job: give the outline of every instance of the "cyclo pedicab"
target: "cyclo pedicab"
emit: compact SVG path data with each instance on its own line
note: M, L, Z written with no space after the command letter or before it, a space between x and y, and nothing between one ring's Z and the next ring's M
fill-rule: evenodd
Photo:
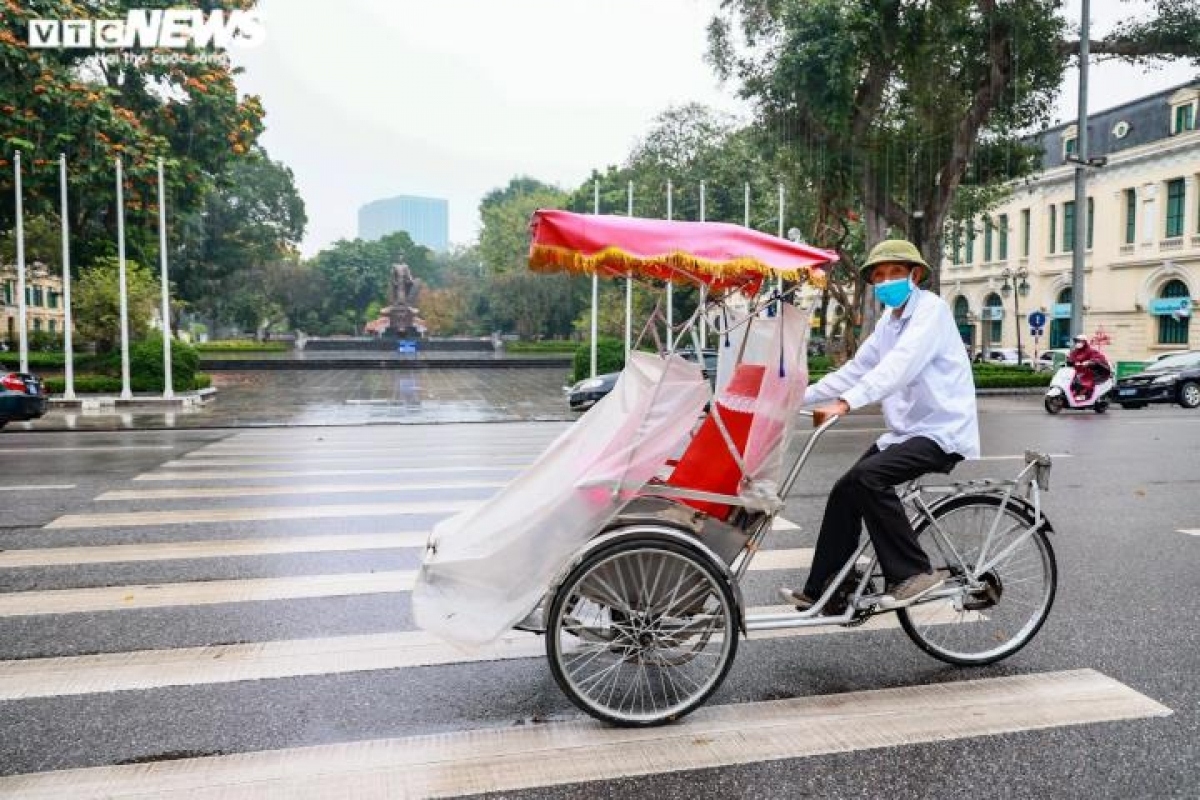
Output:
M698 355L704 350L696 329L702 312L719 321L719 362L714 390L699 365L671 350L664 356L632 350L614 389L553 442L525 471L489 500L438 524L431 534L413 593L417 624L454 642L485 645L514 628L542 633L555 682L577 707L597 718L622 726L652 726L675 720L697 708L720 686L735 658L740 633L794 628L861 625L877 613L896 613L904 632L927 654L955 665L984 665L1014 654L1037 633L1053 604L1057 569L1039 493L1048 489L1050 458L1031 451L1014 479L909 484L899 490L924 550L948 578L943 586L910 607L882 611L883 577L866 536L811 610L748 612L739 585L815 446L838 417L819 420L796 456L785 466L805 390L807 313L796 307L792 293L759 294L764 284L818 282L836 254L728 224L650 220L541 210L534 215L530 268L697 284L702 302L680 329ZM729 317L737 295L750 301L740 320ZM646 326L655 332L661 307Z

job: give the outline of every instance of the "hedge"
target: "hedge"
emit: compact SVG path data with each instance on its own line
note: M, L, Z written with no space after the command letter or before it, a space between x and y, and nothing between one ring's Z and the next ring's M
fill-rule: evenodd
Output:
M579 346L577 342L566 340L548 340L546 341L528 342L516 341L504 343L504 348L507 352L514 353L574 353Z
M105 375L84 374L75 376L74 385L75 391L80 394L118 394L122 389L122 378ZM160 393L164 390L161 376L148 378L144 376L131 376L131 390L137 392L147 392ZM177 391L183 391L203 389L211 387L211 377L206 373L194 373L190 385L184 385L173 377L173 388ZM65 378L53 377L44 380L47 392L54 394L62 394L65 390Z
M193 344L194 349L201 353L244 352L285 352L291 349L291 345L285 342L269 341L261 342L253 340L219 340Z

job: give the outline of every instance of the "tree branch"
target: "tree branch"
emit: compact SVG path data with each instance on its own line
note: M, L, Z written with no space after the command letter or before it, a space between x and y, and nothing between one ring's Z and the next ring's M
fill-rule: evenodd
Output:
M1109 38L1102 40L1089 40L1089 50L1091 55L1130 59L1149 57L1174 58L1178 57L1189 58L1197 58L1195 43L1182 39L1161 39L1157 40ZM1081 40L1059 41L1057 48L1058 53L1064 57L1078 56L1080 52Z

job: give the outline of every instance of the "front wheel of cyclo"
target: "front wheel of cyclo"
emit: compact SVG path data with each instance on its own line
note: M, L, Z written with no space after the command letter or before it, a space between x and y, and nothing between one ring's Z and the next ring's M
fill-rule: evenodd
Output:
M898 611L899 621L910 638L927 653L943 661L958 665L987 665L1016 653L1035 636L1049 613L1056 593L1057 569L1053 551L1044 529L1032 530L1036 522L1029 508L1010 499L1001 511L1002 498L992 495L969 495L949 500L931 512L936 525L925 517L915 530L935 569L947 570L946 586L960 591ZM994 529L984 557L986 564L979 564L981 549Z
M657 725L679 719L703 703L720 686L736 655L738 631L735 600L725 578L703 557L681 544L655 540L634 540L615 544L585 558L560 585L550 606L546 631L547 656L556 682L573 703L591 716L620 726L641 727Z

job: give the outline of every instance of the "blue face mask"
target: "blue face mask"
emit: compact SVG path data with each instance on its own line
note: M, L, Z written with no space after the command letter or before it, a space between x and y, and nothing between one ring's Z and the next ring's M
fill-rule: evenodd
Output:
M880 282L873 287L876 298L883 304L890 308L897 308L903 305L909 298L913 290L914 286L910 278L906 277L893 280Z

